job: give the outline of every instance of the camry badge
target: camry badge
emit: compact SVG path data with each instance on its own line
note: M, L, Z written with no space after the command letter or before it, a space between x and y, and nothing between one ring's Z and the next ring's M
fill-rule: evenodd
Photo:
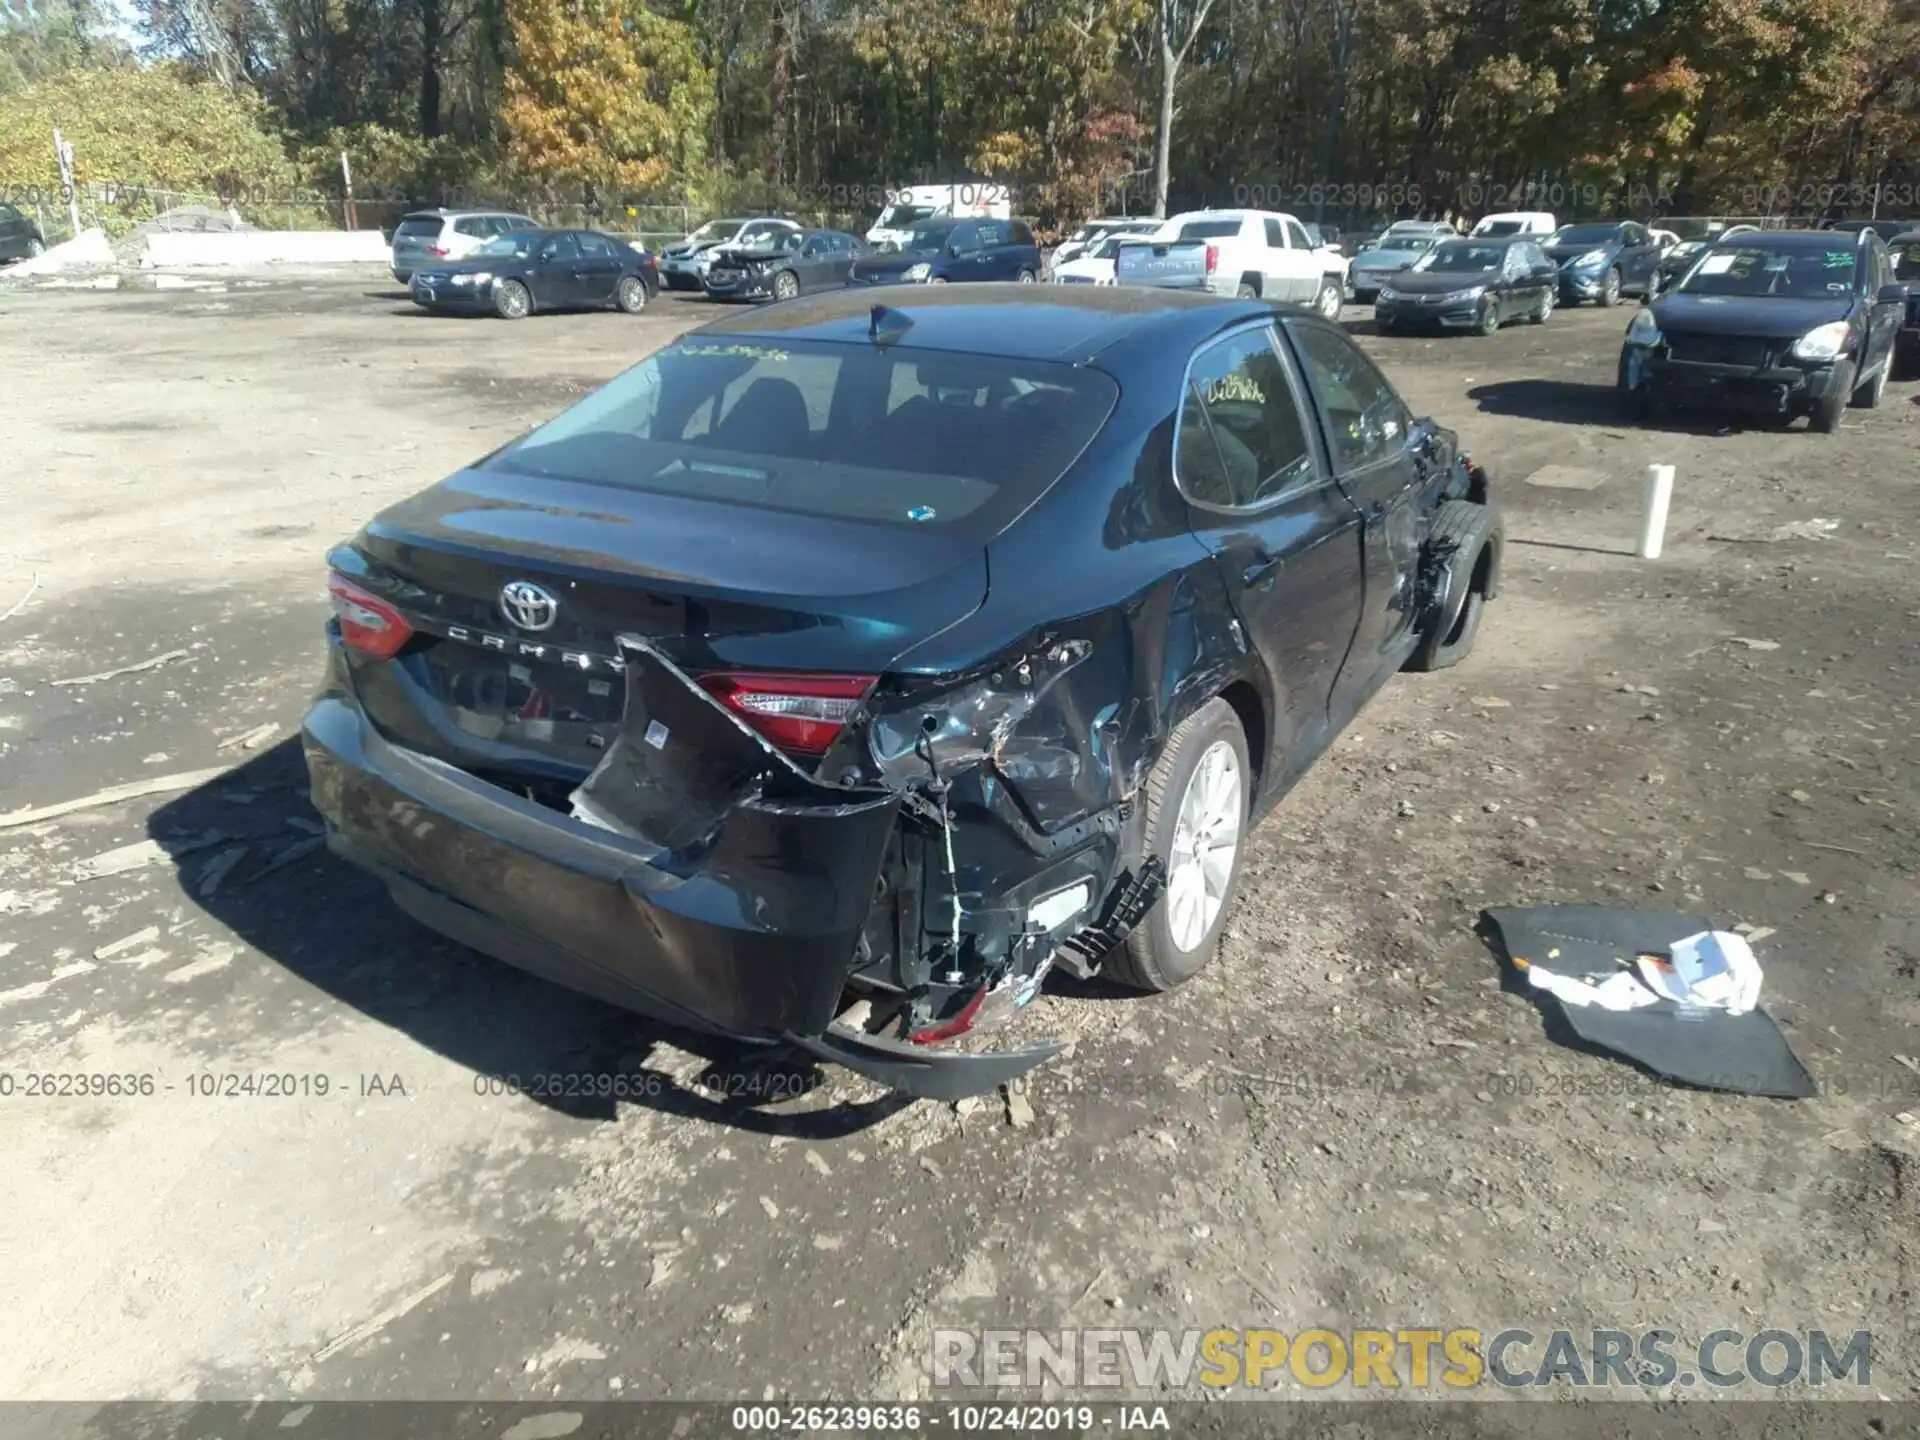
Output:
M521 580L505 584L500 595L500 608L505 617L518 628L530 631L544 631L554 625L558 612L558 600L552 593L532 582Z

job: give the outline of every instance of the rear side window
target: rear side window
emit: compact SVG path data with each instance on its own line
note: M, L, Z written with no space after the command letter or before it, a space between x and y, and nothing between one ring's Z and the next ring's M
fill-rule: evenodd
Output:
M1030 246L1035 244L1034 236L1029 228L1023 222L1013 221L1010 226L1011 243L1022 246Z
M1298 399L1266 326L1225 338L1201 353L1194 361L1178 427L1175 476L1191 500L1219 508L1244 508L1267 501L1313 478L1315 472Z
M667 347L480 466L788 512L899 527L925 527L984 544L1057 481L1104 424L1119 396L1115 383L1101 372L1048 362L816 342L778 343L713 335Z
M1318 392L1327 421L1336 469L1342 476L1380 462L1399 451L1407 425L1404 403L1371 361L1351 341L1322 325L1297 325L1289 329L1313 385Z
M457 233L465 236L482 237L491 233L489 228L480 217L462 217L454 222L454 229Z
M1266 243L1271 248L1285 248L1285 236L1280 222L1273 218L1267 218L1264 222Z

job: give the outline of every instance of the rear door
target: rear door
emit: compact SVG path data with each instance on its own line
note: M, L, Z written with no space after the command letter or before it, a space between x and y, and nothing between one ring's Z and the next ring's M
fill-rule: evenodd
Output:
M9 260L23 257L27 252L28 228L23 214L10 204L0 203L0 260Z
M1323 277L1323 264L1312 245L1303 225L1292 217L1285 217L1284 227L1288 243L1285 261L1292 288L1292 298L1303 304L1310 304L1317 297Z
M1623 281L1628 288L1643 290L1648 287L1661 257L1661 252L1646 228L1630 221L1622 226L1623 247L1621 261Z
M1360 621L1363 583L1358 511L1326 471L1313 436L1312 408L1298 374L1279 345L1271 322L1232 331L1199 351L1191 363L1174 443L1175 481L1188 502L1191 529L1213 554L1248 637L1269 676L1274 717L1268 773L1283 785L1318 752L1330 728L1330 707L1340 669Z
M1868 307L1868 351L1863 374L1883 363L1888 363L1905 319L1906 303L1882 303L1879 298L1880 291L1887 285L1895 283L1889 253L1884 245L1876 241L1870 243L1862 257L1861 270L1864 302Z
M536 302L545 307L563 307L581 303L580 283L574 274L581 256L578 245L572 232L556 232L545 239L536 253L530 281Z
M950 233L949 242L952 258L949 264L948 278L955 283L988 280L991 258L984 248L979 221L958 223Z
M1370 360L1340 330L1322 321L1291 318L1283 328L1317 401L1335 480L1357 510L1362 529L1361 555L1365 577L1365 598L1351 653L1342 670L1332 709L1338 717L1350 715L1391 671L1398 669L1413 638L1416 576L1421 539L1419 505L1426 473L1410 447L1411 417L1400 397Z
M1018 271L1018 261L1013 249L1009 223L1004 221L982 220L977 223L982 249L982 279L1002 281L1015 279Z
M580 253L574 272L580 303L604 303L610 301L623 269L623 260L615 243L610 238L596 232L583 231L574 233Z

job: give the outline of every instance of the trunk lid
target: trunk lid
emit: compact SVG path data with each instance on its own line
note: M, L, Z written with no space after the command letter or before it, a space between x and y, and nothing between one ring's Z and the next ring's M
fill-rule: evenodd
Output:
M358 695L373 722L392 739L467 766L566 776L596 763L618 730L624 696L618 635L639 635L690 673L733 670L879 675L903 652L978 609L988 591L985 550L954 536L794 514L771 515L745 506L508 472L469 469L382 512L335 558L335 568L397 608L420 637L393 661L347 652ZM542 604L509 616L503 592L528 583L552 599L550 614Z

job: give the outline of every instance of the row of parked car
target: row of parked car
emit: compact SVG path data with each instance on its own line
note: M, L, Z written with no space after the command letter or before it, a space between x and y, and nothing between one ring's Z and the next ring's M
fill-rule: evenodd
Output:
M1352 257L1293 215L1253 210L1204 210L1157 220L1117 217L1088 222L1046 261L1024 222L987 216L939 215L920 219L878 248L850 232L808 228L784 216L712 221L656 256L603 231L543 229L516 212L422 212L402 220L393 237L393 272L421 308L523 317L537 310L603 305L638 314L661 288L699 289L715 300L787 300L815 290L978 281L1139 286L1213 293L1299 306L1337 320L1348 298L1371 304L1381 333L1420 329L1491 334L1516 319L1543 325L1560 305L1588 302L1606 308L1637 295L1645 306L1625 334L1616 384L1628 409L1643 416L1670 404L1724 404L1833 431L1847 405L1877 406L1890 377L1920 359L1920 225L1875 221L1810 231L1766 231L1740 224L1695 241L1632 221L1555 225L1550 215L1487 216L1466 236L1443 222L1402 221L1360 243Z

